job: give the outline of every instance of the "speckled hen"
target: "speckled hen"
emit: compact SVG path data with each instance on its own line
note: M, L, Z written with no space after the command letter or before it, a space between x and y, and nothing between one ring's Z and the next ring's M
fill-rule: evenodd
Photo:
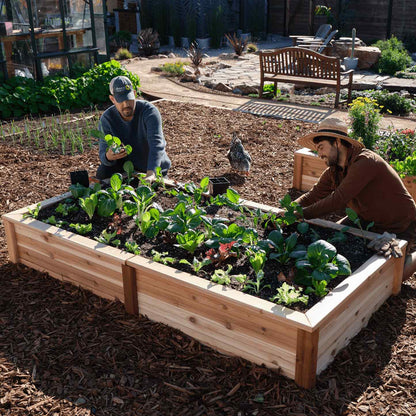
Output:
M251 162L251 157L249 153L245 150L241 141L237 136L236 133L233 133L233 138L232 138L229 151L227 153L227 158L229 159L232 170L244 175L248 175L250 170Z

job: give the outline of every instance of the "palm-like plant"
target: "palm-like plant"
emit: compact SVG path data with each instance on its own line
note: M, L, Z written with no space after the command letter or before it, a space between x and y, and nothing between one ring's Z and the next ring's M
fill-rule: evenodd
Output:
M187 55L195 69L195 74L198 75L200 74L199 66L201 65L203 58L203 52L201 48L199 46L197 42L192 42L187 52Z
M241 56L245 49L247 45L248 41L248 39L244 39L240 36L238 36L234 33L235 34L225 34L225 36L228 41L236 54L236 55Z
M158 33L151 28L148 28L141 30L138 36L138 42L139 50L143 52L145 56L149 56L157 52L160 46Z

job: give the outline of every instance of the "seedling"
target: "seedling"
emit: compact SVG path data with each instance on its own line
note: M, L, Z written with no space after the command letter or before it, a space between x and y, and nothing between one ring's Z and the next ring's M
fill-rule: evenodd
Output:
M136 242L132 241L127 241L124 246L124 247L127 251L136 255L140 255L141 254L141 250L139 245Z
M288 306L295 303L301 302L307 305L309 298L307 295L302 295L302 289L300 288L296 289L295 287L288 284L284 282L281 287L277 289L277 294L270 299L270 301L275 302L279 304L284 304Z
M152 250L151 252L153 261L164 264L164 265L171 264L172 264L176 262L176 259L172 257L168 257L168 252L164 252L162 253L155 250Z
M108 231L105 228L101 233L99 237L95 237L96 241L97 241L104 244L116 246L116 247L120 244L120 240L116 238L117 234L117 230L112 231L114 232Z
M81 235L85 235L92 231L92 223L84 224L76 223L72 223L69 225L72 229L73 227L77 233Z
M28 208L28 212L23 214L23 218L32 218L36 219L38 217L41 205L39 202L34 209L32 209Z
M232 265L228 265L227 270L217 269L211 277L211 280L216 283L223 285L230 285L232 279L236 280L237 282L242 283L246 280L247 276L242 274L235 275L231 275L230 273L232 269Z
M205 266L212 263L210 259L207 258L201 261L194 257L192 263L185 259L181 259L179 262L179 263L184 264L186 264L192 267L193 270L197 273Z

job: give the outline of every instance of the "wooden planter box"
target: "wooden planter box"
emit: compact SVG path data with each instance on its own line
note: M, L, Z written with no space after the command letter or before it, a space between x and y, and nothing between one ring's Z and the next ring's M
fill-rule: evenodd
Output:
M316 375L326 368L340 349L367 324L371 316L391 294L398 294L401 286L404 258L387 260L375 255L305 314L205 280L135 255L130 254L36 220L22 218L27 208L3 215L10 258L12 262L20 262L38 270L44 271L59 279L71 282L106 298L122 300L128 312L142 314L153 320L164 323L180 330L217 350L233 355L237 355L256 363L280 370L281 374L293 379L302 387L311 388L315 383ZM339 229L340 225L321 220L312 220L314 224ZM277 211L277 208L251 203L247 203L254 208ZM66 198L67 195L42 202L43 206ZM365 232L366 237L373 238L378 234ZM400 248L404 249L407 243L400 240ZM362 233L352 229L352 233Z
M327 167L324 161L308 148L303 148L295 152L294 165L293 186L294 188L302 191L306 191L310 190L322 173ZM414 200L416 201L416 177L412 176L408 176L401 179L406 188Z

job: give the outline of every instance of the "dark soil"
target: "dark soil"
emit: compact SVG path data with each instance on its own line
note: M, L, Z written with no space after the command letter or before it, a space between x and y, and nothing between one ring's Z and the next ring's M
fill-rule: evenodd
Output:
M128 316L120 303L104 300L86 291L56 280L43 273L9 263L3 226L0 230L0 327L0 415L188 415L355 415L414 415L416 390L416 277L404 283L400 296L389 298L373 316L369 323L318 377L316 387L308 392L275 372L235 357L224 356L171 328L150 321L145 317ZM199 180L205 176L227 176L244 198L273 205L289 190L292 195L293 152L297 147L295 139L316 127L306 123L265 119L229 111L161 101L160 106L169 153L173 163L169 177L180 181ZM0 212L5 213L65 192L69 188L69 171L86 169L93 174L99 162L95 145L82 154L64 155L48 151L41 152L9 138L0 143ZM238 131L254 162L248 179L231 174L225 155L234 130Z
M202 262L211 248L203 244L191 253L182 248L177 246L175 237L166 231L160 232L153 238L148 238L139 231L132 217L122 212L109 217L101 217L95 214L91 220L83 210L77 208L78 203L75 199L69 198L64 201L58 202L40 210L38 220L46 222L53 216L56 222L61 222L60 227L69 231L75 232L71 224L92 224L92 230L84 235L91 239L99 239L103 229L111 233L116 232L117 246L123 248L126 242L136 242L141 250L141 255L152 260L155 251L172 260L169 265L174 268L190 273L209 280L216 269L226 270L229 265L233 266L231 275L247 275L247 280L256 281L256 275L245 254L244 249L240 249L240 256L236 252L230 253L229 257L218 263L214 261L197 272L188 264L179 263L180 258L186 260L191 264L195 258ZM268 259L264 266L264 279L262 284L263 288L257 293L253 290L248 290L247 293L268 300L275 295L277 290L285 280L292 285L295 273L295 259L289 259L283 264L272 259ZM259 240L267 239L269 233L277 227L271 224L265 227L261 224L248 223L241 218L241 213L226 206L210 205L207 199L198 206L204 209L208 218L223 218L244 228L254 228L258 234ZM339 253L350 261L352 272L357 269L374 254L366 246L366 240L347 233L343 235L346 241L337 241L333 243ZM306 247L314 241L321 239L330 241L337 235L334 230L311 226L308 232L303 235L297 232L296 224L289 226L284 226L280 229L285 239L294 233L297 235L297 243ZM164 194L160 189L153 201L163 211L174 209L178 198ZM293 309L304 311L312 307L321 299L317 296L310 293L308 304L298 303L289 306ZM241 291L244 287L244 283L232 278L230 287ZM339 276L329 282L328 289L332 289L343 280L346 276ZM73 211L62 213L55 210L63 204L74 207ZM255 213L247 209L243 214L248 218ZM195 229L203 232L205 228L201 225Z

